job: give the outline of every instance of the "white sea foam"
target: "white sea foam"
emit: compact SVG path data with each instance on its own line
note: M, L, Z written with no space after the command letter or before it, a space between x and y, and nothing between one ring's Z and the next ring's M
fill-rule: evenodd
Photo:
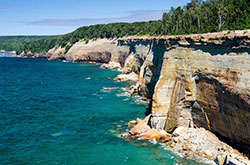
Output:
M148 140L152 143L155 144L159 143L155 140L157 139L152 139L154 140Z

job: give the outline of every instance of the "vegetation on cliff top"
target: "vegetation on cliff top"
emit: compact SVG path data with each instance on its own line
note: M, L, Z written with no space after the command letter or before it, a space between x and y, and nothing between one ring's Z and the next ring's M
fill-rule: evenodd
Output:
M55 37L53 36L0 36L0 50L12 51L13 50L22 50L24 45L23 44L25 43L32 42L36 40L48 38Z
M29 40L8 40L6 44L2 44L5 40L0 38L0 49L11 50L16 50L18 54L23 51L28 52L28 51L35 52L45 52L57 45L68 48L67 50L75 43L81 39L112 38L117 38L132 35L168 35L187 34L196 33L217 32L223 30L231 30L250 29L250 4L248 0L209 0L205 1L199 0L193 0L183 7L171 8L168 12L163 14L162 20L145 22L125 23L118 23L95 25L85 27L81 27L74 31L74 32L63 35Z

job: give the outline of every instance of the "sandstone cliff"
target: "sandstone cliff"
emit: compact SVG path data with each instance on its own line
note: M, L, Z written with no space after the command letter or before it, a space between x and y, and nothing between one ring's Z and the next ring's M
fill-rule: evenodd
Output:
M55 59L63 59L68 61L81 62L92 62L107 63L110 61L121 63L123 66L126 58L129 53L129 47L127 46L117 46L119 42L115 39L98 39L96 40L91 40L87 42L85 40L81 40L73 45L68 51L65 55L65 48L57 47L51 49L47 54L49 58L50 59L54 60Z
M157 129L163 129L170 131L179 126L194 127L203 127L233 142L246 146L250 146L250 125L249 121L250 115L250 59L249 51L250 43L250 30L236 33L220 33L199 35L175 36L152 38L139 37L137 38L132 37L119 40L124 45L130 45L130 50L134 50L129 57L134 56L142 62L134 68L140 67L140 81L139 92L140 94L152 99L152 112L151 125Z
M130 37L119 40L120 44L124 46L128 45L131 51L125 63L130 63L124 66L124 70L126 74L129 70L139 73L139 81L138 92L142 95L152 99L150 106L152 117L150 119L150 125L153 129L164 130L170 132L174 131L177 127L195 128L203 127L219 136L225 141L231 143L234 147L238 146L247 154L249 154L250 138L250 57L250 30L246 31L240 31L231 34L226 32L200 35L174 36L153 38L141 37Z
M129 74L133 72L139 75L139 80L136 89L139 94L151 99L149 110L152 115L150 122L151 127L160 130L165 130L171 133L176 128L181 126L190 128L199 127L203 127L228 141L238 145L243 148L250 146L250 57L250 30L242 30L244 31L214 33L179 36L141 37L129 37L109 40L105 39L91 40L87 43L83 40L78 42L72 46L66 54L64 48L54 48L49 52L45 56L51 59L65 59L71 61L91 61L103 63L110 63L112 65L119 63L123 68L123 74ZM104 68L110 66L105 64Z

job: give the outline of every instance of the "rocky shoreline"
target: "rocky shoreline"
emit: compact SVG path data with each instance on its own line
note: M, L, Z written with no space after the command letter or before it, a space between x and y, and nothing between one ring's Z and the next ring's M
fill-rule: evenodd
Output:
M176 128L173 133L168 133L163 130L158 130L151 127L148 124L151 116L149 115L143 120L138 118L129 122L128 125L129 129L132 125L133 126L129 131L124 133L119 136L122 138L130 139L147 140L145 141L151 140L155 141L164 146L164 149L171 151L183 157L195 160L202 163L209 163L222 165L227 164L246 164L246 165L250 164L248 157L244 155L224 142L220 141L218 137L209 131L202 128L194 128L180 127Z
M195 160L202 163L217 164L221 165L230 164L239 164L246 165L250 164L250 162L247 156L241 153L236 149L224 142L219 139L216 135L209 131L203 128L191 128L180 126L175 128L173 132L167 132L164 130L158 130L152 127L150 120L152 116L151 114L142 119L138 119L127 122L127 131L118 136L122 138L134 140L155 141L162 145L165 149L175 153L181 156L186 158ZM138 94L138 91L136 91L137 85L133 85L128 87L129 93L128 98L134 94ZM121 81L134 81L138 83L138 79L128 79L127 77L119 78L125 74L120 74L114 79ZM114 69L111 65L110 67L105 67L107 69ZM102 65L101 68L104 68Z
M150 121L152 117L151 114L142 119L138 118L127 123L127 131L118 136L122 138L134 140L154 141L162 145L165 149L177 154L181 156L186 158L195 160L201 163L216 164L220 165L231 164L239 164L246 165L250 164L250 162L247 156L241 153L236 149L226 143L222 141L213 133L201 127L186 127L180 126L176 128L169 132L164 130L160 130L156 129L151 126ZM137 84L126 88L129 92L128 98L134 94L138 94L138 77L123 73L119 75L113 80L122 81L133 81ZM118 65L114 63L108 64L102 64L100 68L109 69L122 69L121 67L117 67ZM148 102L151 101L147 99Z
M250 134L250 68L250 30L242 30L242 31L201 34L180 36L142 37L129 37L117 39L99 39L91 41L87 43L83 40L72 46L66 54L65 49L58 46L43 54L27 52L18 56L23 57L45 57L51 60L58 59L76 62L94 62L105 63L100 67L110 69L118 69L122 70L122 74L117 76L116 80L123 81L136 81L136 84L130 88L130 95L137 93L150 101L148 115L144 120L138 119L129 123L129 125L136 125L127 132L123 134L122 137L144 140L157 140L169 150L180 153L185 157L198 160L202 157L212 161L217 164L250 164L249 159L239 152L220 140L222 138L236 146L247 155L249 156ZM220 139L214 135L219 135Z

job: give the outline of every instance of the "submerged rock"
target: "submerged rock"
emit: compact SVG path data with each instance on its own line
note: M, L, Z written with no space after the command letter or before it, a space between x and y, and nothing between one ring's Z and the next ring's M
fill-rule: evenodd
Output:
M50 135L53 137L57 137L67 135L67 136L71 136L76 134L76 131L73 131L69 132L57 132Z

